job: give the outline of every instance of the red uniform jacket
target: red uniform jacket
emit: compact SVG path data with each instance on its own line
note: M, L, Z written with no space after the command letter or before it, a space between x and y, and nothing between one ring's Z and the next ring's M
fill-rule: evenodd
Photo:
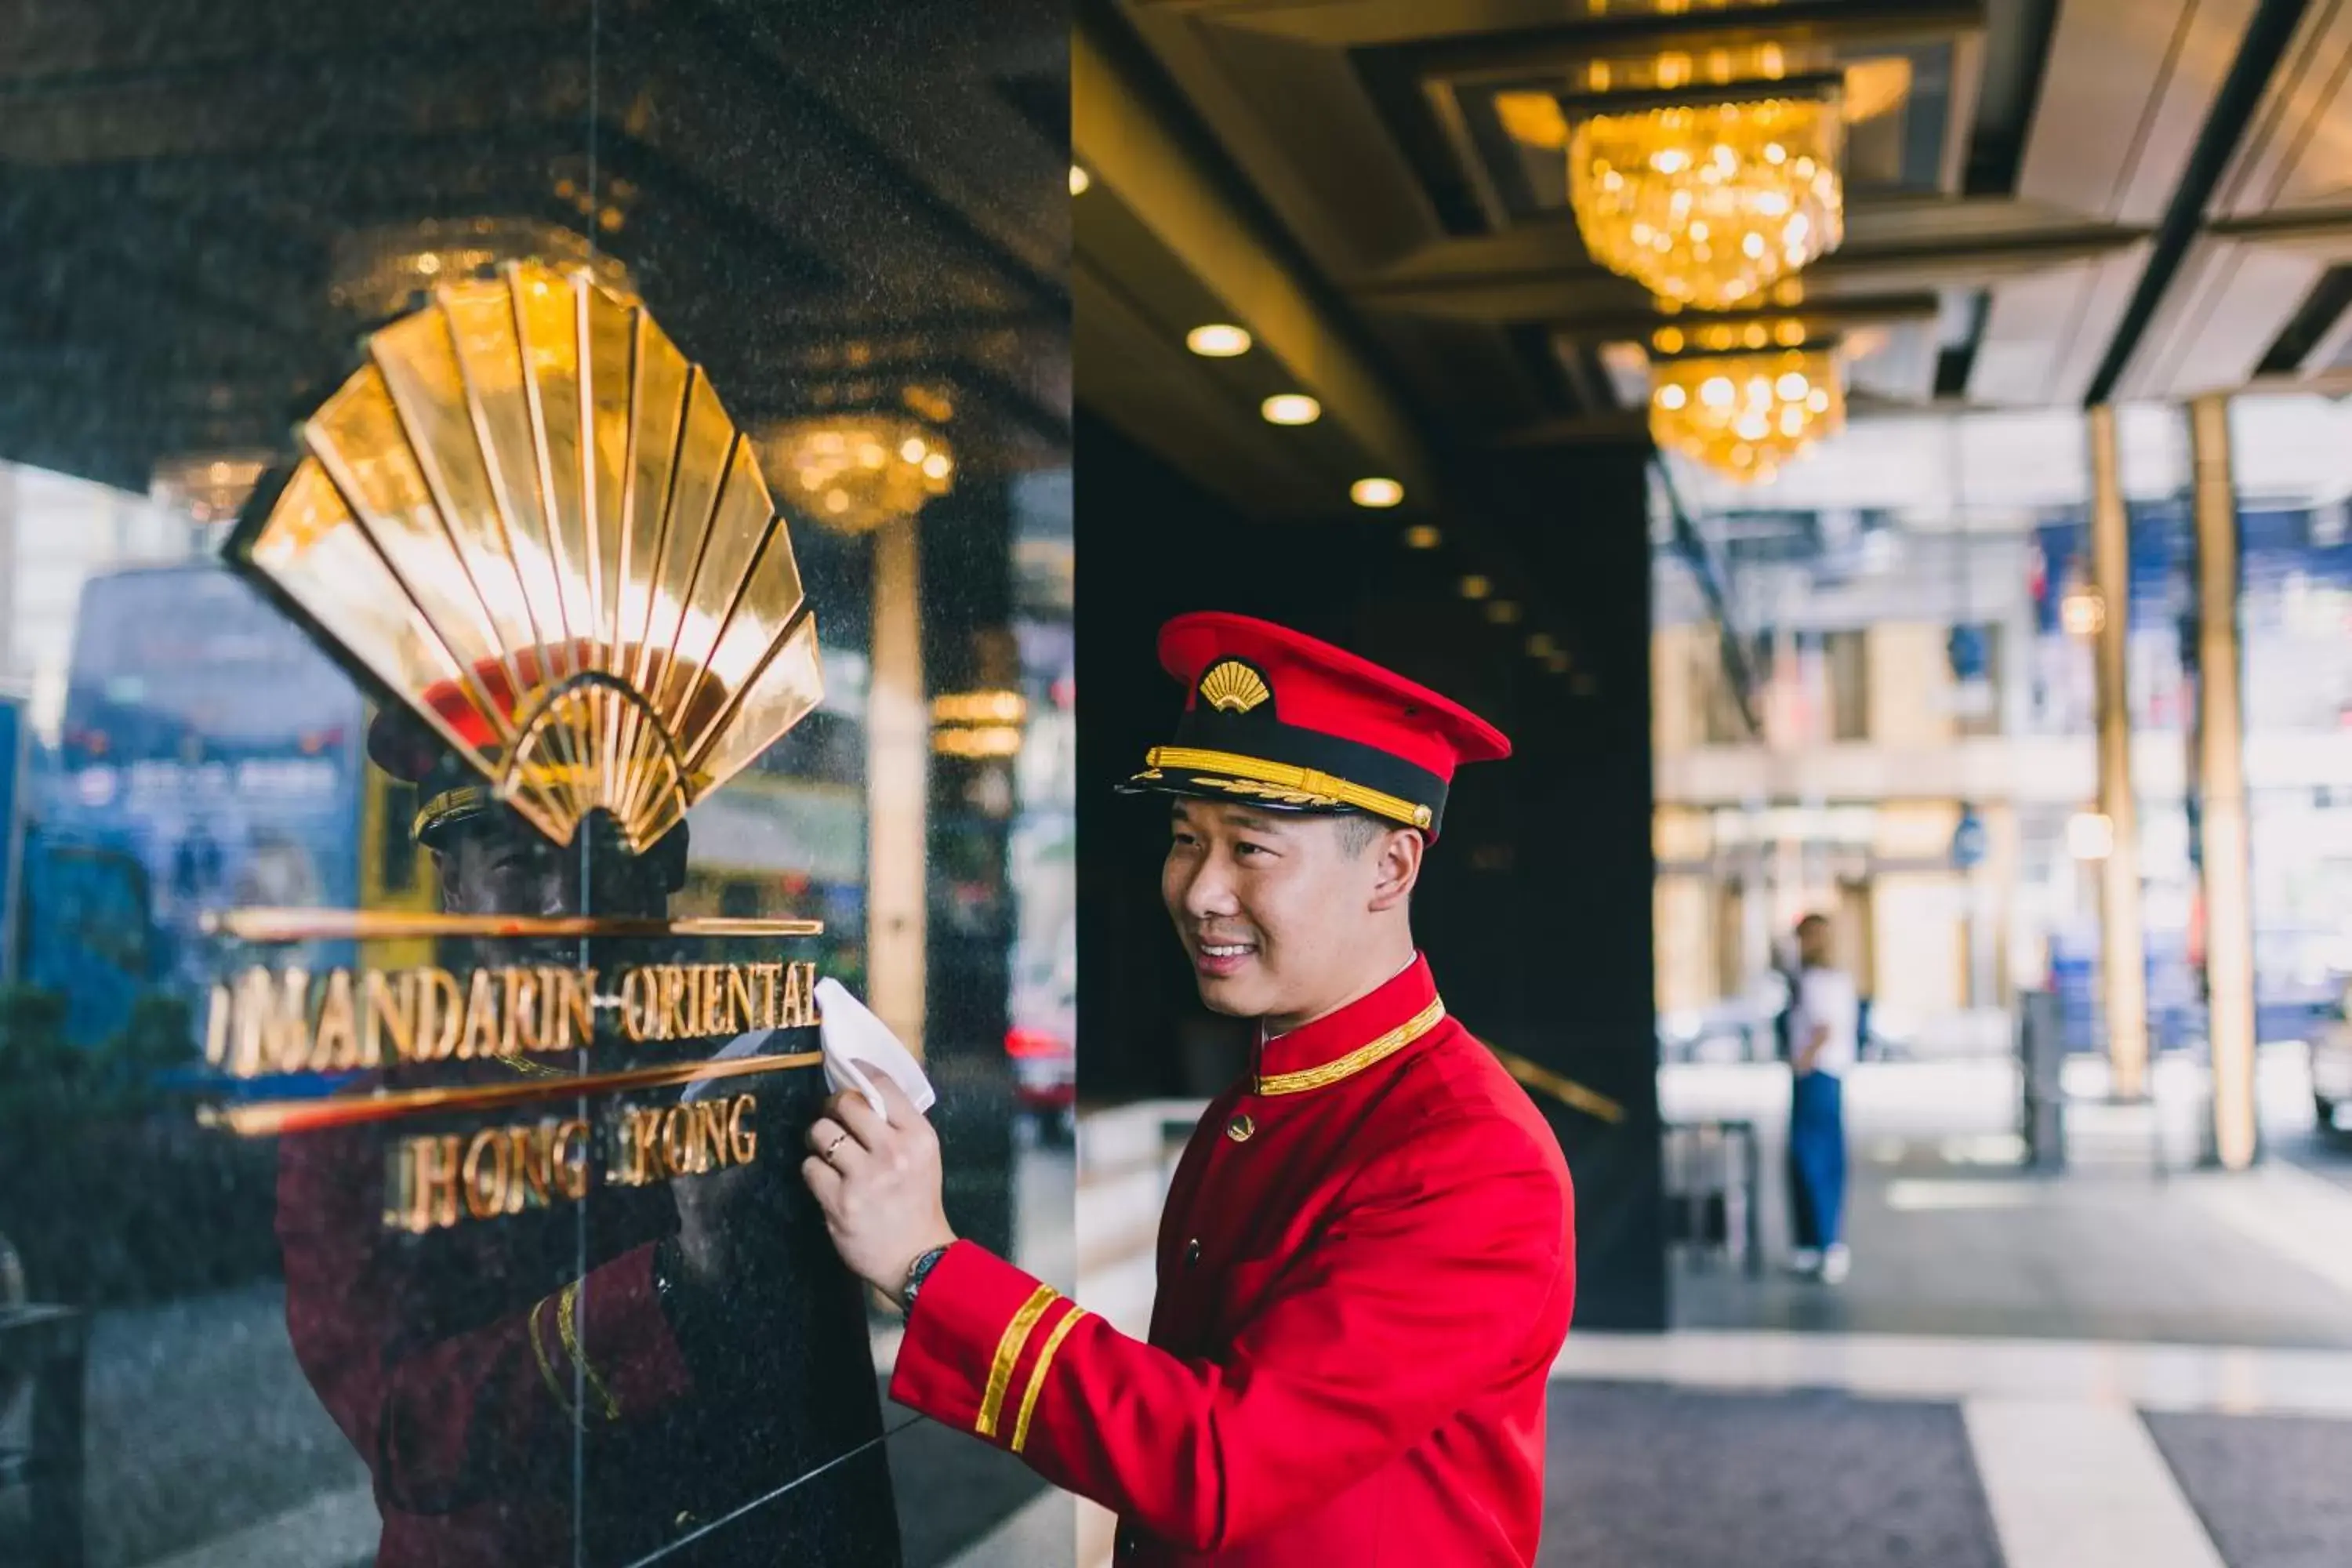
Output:
M933 1268L911 1316L890 1390L896 1400L1013 1450L1049 1480L1118 1510L1123 1563L1374 1568L1532 1563L1540 1523L1547 1376L1569 1326L1574 1286L1570 1174L1555 1138L1524 1093L1467 1030L1447 1017L1422 959L1405 972L1350 1006L1264 1045L1256 1073L1213 1103L1181 1160L1163 1217L1150 1343L1139 1343L991 1253L961 1242Z

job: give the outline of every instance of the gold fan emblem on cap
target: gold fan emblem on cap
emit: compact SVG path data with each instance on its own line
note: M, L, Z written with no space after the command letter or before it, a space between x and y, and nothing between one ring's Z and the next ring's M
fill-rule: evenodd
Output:
M1209 669L1200 683L1199 692L1218 710L1240 713L1249 711L1271 697L1269 687L1258 672L1241 661L1224 659Z
M264 581L482 774L496 795L557 842L569 843L590 811L609 811L631 849L643 850L818 705L823 692L817 645L788 532L748 446L701 370L687 361L645 310L576 273L518 262L493 278L438 288L430 304L370 336L366 362L299 430L304 454L262 518L247 521L229 545L230 560Z

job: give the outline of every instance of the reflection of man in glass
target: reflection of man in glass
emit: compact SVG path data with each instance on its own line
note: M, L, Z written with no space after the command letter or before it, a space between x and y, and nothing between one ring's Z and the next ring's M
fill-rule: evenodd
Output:
M797 1142L824 1093L820 1072L805 1070L729 1080L729 1092L756 1091L760 1163L639 1187L604 1185L605 1134L618 1100L566 1097L504 1110L286 1134L281 1143L278 1230L285 1255L289 1332L307 1377L370 1468L383 1523L380 1563L458 1565L628 1562L677 1542L682 1563L897 1564L899 1552L862 1301L793 1173ZM396 715L378 721L369 749L380 766L420 784L416 837L433 852L446 912L658 917L684 879L687 831L681 826L643 857L630 857L599 815L572 847L552 846ZM403 1138L582 1114L596 1128L585 1199L413 1235L387 1224L387 1163ZM386 1066L384 1087L500 1081L578 1070L578 1056ZM577 941L454 943L438 959L463 981L465 966L580 963ZM629 1046L603 1007L587 1071L645 1064L656 1052L707 1058L724 1041ZM614 965L669 956L600 947L587 954L607 992ZM761 1046L771 1052L814 1047L810 1029ZM641 1108L676 1099L672 1089L629 1097Z

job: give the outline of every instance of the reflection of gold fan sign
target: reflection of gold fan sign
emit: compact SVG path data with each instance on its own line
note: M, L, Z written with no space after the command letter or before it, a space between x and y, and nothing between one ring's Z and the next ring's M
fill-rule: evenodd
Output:
M609 810L632 849L642 850L815 707L823 693L815 634L788 535L750 449L699 368L688 363L646 311L578 274L522 262L492 279L441 287L431 304L370 336L367 362L300 428L306 453L258 524L250 521L230 548L492 783L499 795L559 843L595 807Z

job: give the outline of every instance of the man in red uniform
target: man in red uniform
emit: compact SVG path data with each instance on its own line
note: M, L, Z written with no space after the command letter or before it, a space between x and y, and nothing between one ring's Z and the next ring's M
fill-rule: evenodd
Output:
M1175 796L1161 891L1208 1007L1260 1021L1255 1070L1213 1103L1182 1157L1162 1219L1151 1334L1140 1344L946 1226L937 1140L903 1095L883 1080L887 1121L856 1096L836 1097L812 1130L803 1172L847 1265L908 1309L892 1397L1018 1454L1046 1479L1118 1511L1121 1563L1289 1565L1531 1564L1538 1546L1547 1374L1569 1328L1573 1291L1571 1189L1558 1142L1523 1092L1444 1005L1409 931L1408 904L1456 763L1507 756L1506 739L1460 706L1339 649L1260 621L1213 614L1182 616L1162 628L1160 660L1189 691L1176 742L1151 751L1129 787Z

